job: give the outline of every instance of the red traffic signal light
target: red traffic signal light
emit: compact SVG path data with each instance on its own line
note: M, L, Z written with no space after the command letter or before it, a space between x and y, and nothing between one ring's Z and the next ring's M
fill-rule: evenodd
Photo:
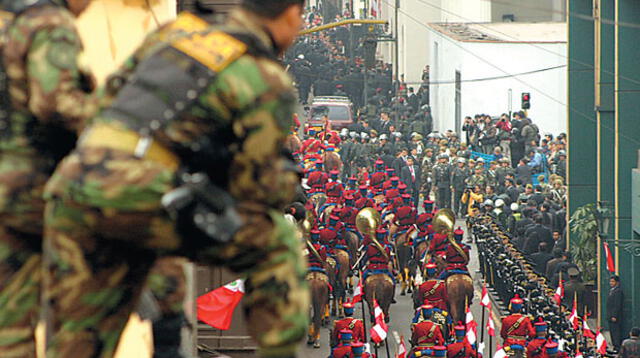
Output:
M522 93L521 97L522 103L521 108L524 109L530 109L531 105L530 100L531 98L530 93Z

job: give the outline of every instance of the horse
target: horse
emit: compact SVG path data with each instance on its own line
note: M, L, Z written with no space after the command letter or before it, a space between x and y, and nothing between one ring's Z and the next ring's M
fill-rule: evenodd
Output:
M335 281L333 295L333 300L331 310L331 315L336 317L336 313L342 319L344 315L343 303L346 298L347 280L350 269L350 262L349 255L345 250L339 249L334 249L334 253L336 265L335 272Z
M360 244L360 240L356 233L352 231L345 230L343 235L345 236L345 240L347 244L347 247L350 258L349 263L350 268L354 266L359 256L359 252L358 252ZM352 274L347 281L347 288L350 293L352 293L354 282L353 283L354 277Z
M385 322L389 322L390 319L389 314L389 308L393 299L394 287L393 280L386 274L382 273L380 274L375 274L368 276L364 283L364 297L368 304L370 314L373 314L374 310L374 299L377 301L385 316Z
M454 322L465 321L466 307L471 304L474 292L473 286L473 282L470 276L463 274L455 274L448 277L446 280L447 295L449 300L448 304L449 312Z
M292 153L296 153L299 152L302 147L302 143L300 139L296 133L294 133L296 132L289 134L286 139L284 145L284 147Z
M414 232L410 229L405 232L395 235L395 242L396 254L401 280L401 295L403 296L407 293L412 293L414 281L414 278L417 266L417 261L414 260L411 236Z
M307 344L316 348L320 348L320 329L326 314L329 297L329 280L326 274L317 271L315 272L309 272L306 277L310 287L310 292L312 296L312 307L313 311L312 320L309 327Z
M329 173L334 170L336 170L340 172L342 171L343 164L341 160L340 155L334 152L326 151L325 151L323 155L324 168L325 172Z

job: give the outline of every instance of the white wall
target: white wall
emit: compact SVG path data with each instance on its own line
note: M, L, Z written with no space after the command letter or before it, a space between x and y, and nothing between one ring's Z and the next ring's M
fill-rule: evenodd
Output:
M440 22L491 22L491 2L484 0L447 0L442 3L442 9L443 9Z
M437 60L434 54L431 79L432 82L454 81L456 69L462 72L462 99L461 103L462 117L483 113L496 116L509 110L508 91L512 90L512 111L520 110L521 92L530 92L532 107L529 111L529 116L539 127L542 132L551 132L555 134L566 131L566 107L562 104L566 103L567 67L522 76L479 82L463 82L467 80L492 77L505 76L501 69L510 74L517 74L566 64L566 58L549 53L541 48L560 54L566 54L566 44L536 44L470 43L455 42L463 48L490 62L499 69L494 68L446 40L442 35L434 36L431 47L438 47ZM431 101L434 117L434 129L442 131L455 127L455 85L451 83L432 86Z

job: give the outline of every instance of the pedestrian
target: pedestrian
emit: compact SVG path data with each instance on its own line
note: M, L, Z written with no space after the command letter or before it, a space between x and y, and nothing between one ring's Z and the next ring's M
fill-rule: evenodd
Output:
M616 275L612 275L609 281L611 287L606 302L606 318L609 325L612 343L616 351L619 351L622 342L623 312L623 306L624 302L623 293L620 283L620 277Z
M292 199L299 181L294 164L282 155L282 145L291 121L295 96L290 79L277 59L295 39L302 21L303 0L245 0L230 15L223 27L206 25L202 30L162 43L128 63L135 80L126 77L114 101L101 112L83 132L82 141L56 170L47 188L46 253L51 260L46 271L45 295L51 308L46 325L52 328L46 354L61 357L74 356L80 348L85 356L112 357L117 342L147 280L149 271L159 256L176 253L187 255L199 262L221 264L239 273L247 274L245 301L249 330L259 346L258 355L264 357L293 357L307 328L309 299L304 278L307 269L295 231L282 215L282 210ZM184 207L172 206L173 189L179 185L181 190L198 185L204 193L213 193L223 204L225 226L207 225L206 231L193 225L195 213ZM210 208L205 198L192 191L190 207ZM206 216L224 217L209 208ZM136 101L127 101L132 92ZM158 79L157 71L167 75Z
M621 348L618 355L619 358L640 358L640 327L633 327L630 332L630 337L623 341Z

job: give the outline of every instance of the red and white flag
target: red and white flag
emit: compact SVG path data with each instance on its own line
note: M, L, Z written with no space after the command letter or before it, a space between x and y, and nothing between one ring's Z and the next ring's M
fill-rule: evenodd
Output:
M583 318L583 336L588 338L595 339L596 336L595 335L588 325L587 317L586 314Z
M563 298L564 298L564 284L561 278L559 280L559 284L553 297L557 304L560 306Z
M487 288L486 289L486 284L484 284L482 290L482 296L481 298L480 305L489 309L490 311L491 307L491 303Z
M359 302L362 301L363 291L362 279L359 279L358 284L354 290L352 303L354 303L354 304Z
M385 340L387 336L388 328L387 324L385 323L384 314L382 310L379 306L377 300L374 299L374 316L376 324L370 329L371 338L375 343L379 343Z
M571 313L569 317L569 320L572 324L574 330L578 330L580 326L580 320L577 311L577 301L578 300L574 299L573 308Z
M495 336L495 327L493 319L493 315L491 310L489 310L489 315L486 326L487 331L490 336Z
M499 349L498 349L494 355L493 358L504 358L508 356L506 352L503 348Z
M380 13L380 0L372 0L371 5L371 15L375 18L377 18Z
M467 307L467 309L465 321L467 331L466 334L465 339L468 343L472 345L476 343L477 339L477 324L474 319L473 315L469 307Z
M608 243L605 241L603 241L604 248L604 252L606 257L607 265L607 270L611 273L615 273L616 269L615 267L615 263L610 249Z
M400 343L398 347L398 351L396 357L397 358L406 358L406 354L407 352L403 336L401 336Z
M602 334L599 329L596 336L596 344L597 352L603 355L607 354L606 353L607 343L605 338L603 334Z
M216 289L197 298L197 319L215 328L222 330L226 330L230 328L232 320L233 313L236 307L244 295L244 280L239 279L221 287Z

